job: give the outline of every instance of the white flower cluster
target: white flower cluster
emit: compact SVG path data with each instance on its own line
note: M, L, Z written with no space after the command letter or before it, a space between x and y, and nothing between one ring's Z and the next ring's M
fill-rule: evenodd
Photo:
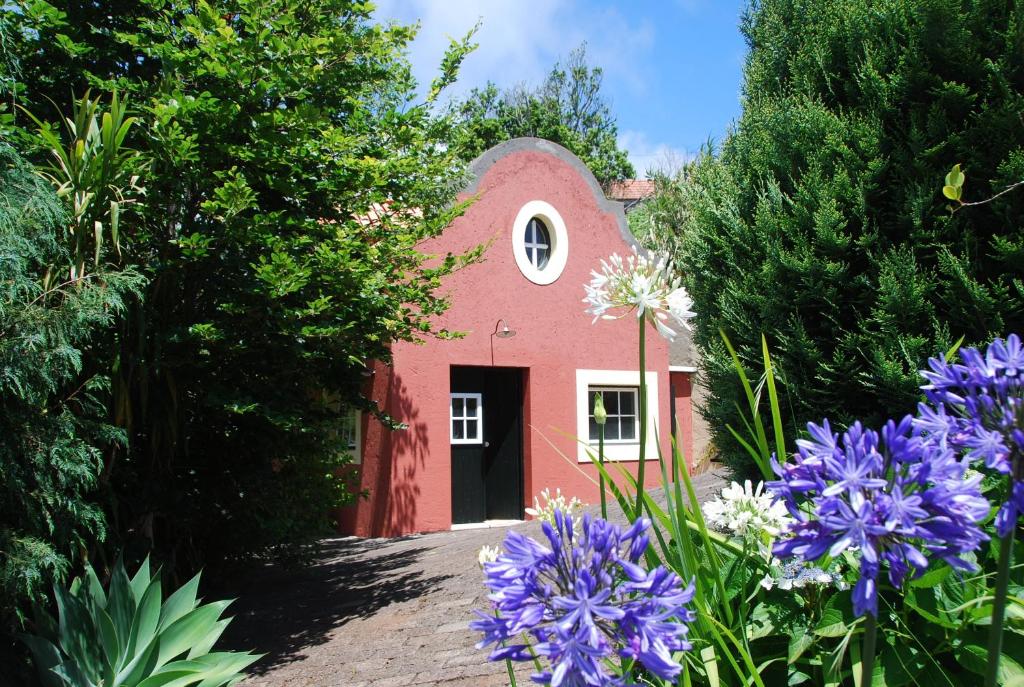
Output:
M542 507L539 499L534 497L534 507L525 509L526 513L537 519L546 521L555 526L554 513L557 509L571 516L575 525L578 521L585 504L575 497L568 500L561 493L560 489L556 489L555 496L551 495L549 489L544 489L539 495L546 501Z
M703 505L704 518L715 528L732 532L739 536L764 543L766 538L776 538L792 519L782 502L773 502L772 494L763 492L763 482L759 482L755 489L750 480L746 480L743 486L735 482L723 489L720 497Z
M501 553L501 548L498 546L494 546L484 545L480 550L478 554L478 562L481 568L488 562L495 562Z
M609 259L601 261L601 271L591 271L591 282L585 285L586 296L582 301L588 305L586 312L593 315L595 323L598 319L616 319L636 309L637 319L646 317L655 325L660 334L669 340L673 340L677 332L665 323L672 322L689 329L687 320L695 316L692 299L676 278L672 279L667 261L662 257L654 260L642 255L631 255L625 260L614 253ZM610 313L617 310L625 310L617 315Z

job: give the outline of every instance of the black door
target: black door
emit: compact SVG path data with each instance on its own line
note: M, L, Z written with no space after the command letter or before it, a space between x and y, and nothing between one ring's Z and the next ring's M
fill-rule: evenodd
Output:
M491 519L522 519L522 371L514 368L451 367L450 428L452 463L452 523L480 522Z

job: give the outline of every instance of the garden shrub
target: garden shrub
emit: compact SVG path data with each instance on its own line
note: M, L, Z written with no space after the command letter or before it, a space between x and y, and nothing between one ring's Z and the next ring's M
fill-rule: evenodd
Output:
M109 328L123 307L123 298L140 286L138 275L126 272L93 274L93 278L74 285L56 284L44 289L42 280L47 269L68 259L55 239L65 219L56 196L8 144L0 143L0 633L19 625L30 602L42 599L51 583L61 580L84 550L104 539L108 526L97 495L102 469L102 451L113 443L124 443L124 433L107 423L105 402L109 379L86 362L100 334ZM0 663L10 664L5 649L0 647Z
M718 330L740 344L738 353L746 367L759 368L762 332L775 354L783 411L791 428L827 416L844 425L856 418L874 426L912 410L919 397L917 371L936 350L946 350L961 338L971 345L1024 328L1024 241L1021 234L1024 193L1014 191L988 203L951 212L941 192L943 175L957 162L965 171L964 200L984 200L1024 177L1024 5L977 0L955 4L935 0L837 1L765 0L752 5L741 26L751 49L744 69L744 112L718 150L709 150L680 177L678 221L658 227L658 233L672 232L675 252L698 311L695 340L703 354L710 399L705 410L717 443L734 466L749 471L750 463L726 427L738 425L737 404L746 404Z

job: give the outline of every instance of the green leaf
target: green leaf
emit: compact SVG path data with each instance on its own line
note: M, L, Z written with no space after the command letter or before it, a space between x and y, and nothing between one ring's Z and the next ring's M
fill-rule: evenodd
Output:
M944 185L942 190L944 196L948 199L952 200L959 201L961 197L962 190L961 188L948 185Z
M159 626L162 629L167 627L197 607L196 601L201 573L197 574L176 591L166 600L161 611Z
M787 652L788 663L793 664L802 656L804 652L814 644L815 640L813 634L809 633L809 628L793 628L789 637Z
M962 187L965 181L965 176L961 170L961 165L958 163L952 167L950 172L945 176L945 184L952 187Z
M821 618L814 629L814 634L825 637L839 637L848 633L854 625L856 620L853 616L850 591L845 591L836 594L831 597L823 610Z
M217 622L224 610L230 605L231 601L219 601L198 607L176 621L162 631L160 636L161 644L158 665L162 665L188 651L193 647L202 643L207 639L209 635L217 630Z
M43 687L62 687L62 680L51 670L62 662L58 649L50 642L42 638L31 635L21 635L20 639L28 646L33 656L33 660Z

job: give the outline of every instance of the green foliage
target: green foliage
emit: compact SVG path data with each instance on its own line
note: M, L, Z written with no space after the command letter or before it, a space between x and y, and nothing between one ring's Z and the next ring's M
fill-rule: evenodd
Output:
M124 307L123 298L141 286L137 274L96 272L79 283L42 286L45 268L68 257L56 240L66 220L57 198L7 144L0 144L0 620L5 630L19 618L27 602L38 599L50 583L63 577L81 550L104 538L107 525L95 495L102 468L101 449L124 440L124 433L105 422L105 402L109 381L86 363L99 332L109 327Z
M774 351L783 416L791 428L826 416L842 425L855 417L871 424L912 411L918 398L917 372L931 355L963 336L968 345L1024 328L1023 194L1009 193L950 214L940 180L958 162L947 183L956 195L968 176L972 197L985 198L1024 178L1024 61L1024 6L978 0L963 3L899 0L807 3L796 0L766 0L753 5L742 26L751 49L745 68L744 113L717 153L707 150L678 187L677 253L697 309L695 340L703 354L710 399L706 411L717 442L732 465L747 471L751 464L725 427L738 425L737 405L744 398L718 330L743 343L736 351L744 365L754 366L762 355L755 343L763 332Z
M501 142L518 137L539 137L559 143L574 153L585 163L604 187L614 181L634 177L635 171L627 158L627 152L618 147L616 121L601 91L603 70L589 65L584 44L571 52L565 65L557 63L540 87L531 88L521 85L501 93L492 82L481 89L474 88L465 100L455 103L452 109L460 125L453 133L452 144L467 162Z
M100 97L90 101L88 92L74 106L72 115L64 121L69 140L65 146L56 132L33 115L26 113L38 127L37 143L51 154L51 163L40 171L55 186L58 196L70 204L70 225L67 235L71 260L68 280L75 281L86 276L86 263L91 262L94 269L99 267L105 241L109 240L116 254L120 257L120 215L125 206L134 202L145 191L139 184L139 154L123 144L136 118L126 116L127 103L121 102L116 93L112 96L108 112L100 112Z
M113 371L113 419L130 437L130 448L107 455L118 535L131 552L155 547L183 567L278 552L290 554L331 526L331 510L353 499L342 478L347 457L336 430L353 406L385 418L362 397L371 358L388 362L391 342L433 336L432 319L449 305L438 291L444 277L478 254L426 256L417 247L438 233L464 208L452 200L463 184L462 165L447 144L454 123L414 100L415 86L404 52L415 31L408 27L375 24L368 4L346 0L181 0L110 3L101 10L86 0L55 5L36 0L15 17L23 77L18 87L27 109L39 113L50 99L63 103L68 89L119 92L139 110L127 143L147 158L146 195L135 207L130 231L120 231L123 261L140 266L150 281L143 299L131 308L106 359ZM453 80L469 39L453 44L431 89L431 99Z
M220 617L231 602L223 601L200 605L196 597L200 578L198 574L164 601L159 571L151 575L148 557L130 579L120 560L114 565L108 589L104 589L92 567L86 564L84 576L75 579L67 590L59 586L54 587L58 619L39 609L36 617L37 635L23 635L22 639L31 649L42 684L46 687L156 687L202 685L206 687L223 687L241 680L243 670L260 657L251 653L213 652L212 648L231 620Z

